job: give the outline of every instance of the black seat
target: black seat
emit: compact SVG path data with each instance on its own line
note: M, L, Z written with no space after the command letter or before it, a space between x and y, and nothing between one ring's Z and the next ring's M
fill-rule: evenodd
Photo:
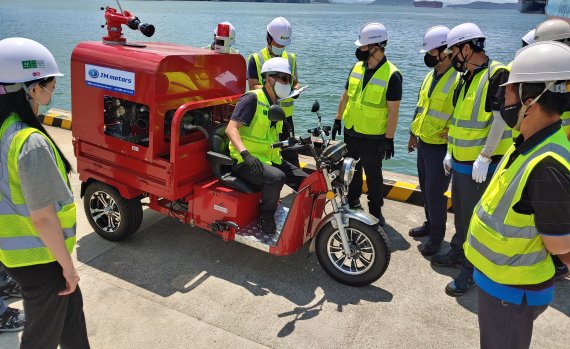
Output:
M259 191L255 186L248 182L235 176L231 173L231 169L236 161L229 156L229 148L228 150L229 139L225 133L225 131L227 124L222 124L213 128L210 132L209 140L210 144L210 151L207 152L207 158L209 161L213 172L215 176L226 185L232 188L245 193L251 193Z

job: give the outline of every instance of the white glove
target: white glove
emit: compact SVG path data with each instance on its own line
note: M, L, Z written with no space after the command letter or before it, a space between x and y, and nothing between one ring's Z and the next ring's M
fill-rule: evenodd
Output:
M451 174L452 164L452 157L450 153L448 152L447 152L444 158L443 162L443 166L445 174L445 175L449 176Z
M478 183L483 183L486 179L488 171L489 165L491 163L491 159L485 157L481 155L480 154L474 163L473 162L472 179Z

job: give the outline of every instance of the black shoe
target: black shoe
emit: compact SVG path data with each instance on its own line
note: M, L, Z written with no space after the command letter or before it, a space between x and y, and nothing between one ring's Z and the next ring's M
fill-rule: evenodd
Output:
M24 313L15 308L7 307L6 311L0 315L0 332L15 332L20 331L24 328L24 324L25 320Z
M16 297L21 298L22 296L20 292L20 288L19 286L13 279L9 278L9 282L5 285L1 287L0 288L0 300L5 299L12 297Z
M409 236L414 237L424 237L429 235L429 226L428 228L427 222L424 222L422 226L413 228L409 230Z
M353 203L355 204L349 203L349 208L353 210L363 210L363 209L360 203Z
M378 214L373 214L373 216L379 220L379 225L382 227L386 225L386 223L385 219L380 211Z
M423 244L421 244L418 248L422 255L428 257L426 256L431 256L435 254L439 249L441 244L437 244L431 241L428 241Z
M461 266L465 262L465 258L462 251L458 251L451 249L447 254L443 255L436 255L431 258L431 264L436 266L445 267L452 267Z
M276 225L275 221L274 214L263 214L265 215L261 215L259 220L260 224L260 228L262 232L268 235L273 235L277 232L276 229Z
M559 266L557 265L555 265L555 279L560 280L561 280L568 276L570 273L567 265L563 264Z
M446 286L445 291L447 295L454 297L462 296L474 286L473 274L473 270L471 269L462 268L462 269L458 277L453 280Z

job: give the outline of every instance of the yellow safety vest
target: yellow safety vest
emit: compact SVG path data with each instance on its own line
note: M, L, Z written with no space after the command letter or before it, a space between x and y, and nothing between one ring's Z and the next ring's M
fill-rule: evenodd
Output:
M30 135L34 133L39 133L43 135L51 146L61 175L70 188L70 185L63 162L53 143L42 133L36 129L27 127L14 112L3 123L0 130L1 169L2 173L0 184L0 261L9 268L28 266L48 263L56 261L50 250L45 246L33 224L22 193L18 170L18 158L22 148ZM62 205L56 204L55 208L62 228L67 250L71 255L76 241L76 207L72 197L70 200Z
M262 85L261 69L264 62L272 58L267 48L265 48L260 51L252 55L256 64L258 76L258 80ZM280 107L284 110L286 117L292 117L294 108L294 99L290 97L289 99L285 99L279 102ZM288 60L292 75L294 75L296 70L296 57L294 53L288 53L284 50L281 57ZM291 83L291 87L294 88L294 78Z
M554 275L555 269L549 253L546 249L535 225L534 215L517 213L512 207L520 200L530 174L537 164L549 155L570 170L570 145L563 130L559 130L528 153L519 155L508 168L504 168L515 149L514 145L508 150L498 167L488 187L474 210L464 248L466 256L473 265L494 282L509 285L534 285L548 280Z
M388 113L386 94L390 78L394 73L399 72L398 68L387 60L374 74L363 90L362 88L365 69L363 62L359 61L353 68L349 77L348 90L347 89L348 101L342 117L346 128L351 129L359 133L370 135L381 135L386 133Z
M448 141L440 136L449 125L454 108L453 103L453 92L459 81L459 73L450 67L439 80L434 88L430 98L429 91L433 81L435 70L427 74L421 86L417 106L417 112L411 125L411 132L418 137L424 142L431 144L446 144Z
M485 109L489 80L499 69L507 67L496 61L491 61L488 68L483 69L475 75L467 91L465 91L465 86L463 86L460 92L460 97L456 104L451 122L449 126L448 145L448 150L456 160L463 161L475 161L481 152L487 140L488 135L492 122L492 112L487 112ZM501 140L492 155L503 155L512 143L512 131L510 127L505 127Z
M279 147L272 150L271 145L279 141L279 135L282 131L283 123L282 121L277 122L275 126L271 126L271 122L268 117L268 113L270 104L262 88L246 92L256 94L257 98L257 106L254 117L248 126L244 125L239 128L240 136L245 147L249 153L259 159L260 161L269 165L274 164L281 164L282 161ZM243 162L243 158L231 142L229 144L230 156L235 159L239 163Z

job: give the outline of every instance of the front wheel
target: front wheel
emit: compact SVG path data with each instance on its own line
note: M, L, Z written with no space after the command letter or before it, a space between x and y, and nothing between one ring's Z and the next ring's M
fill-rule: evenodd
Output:
M361 286L368 285L379 279L387 269L391 256L389 241L384 231L376 226L370 226L356 220L351 219L345 228L351 252L348 256L344 251L339 230L333 227L331 222L324 226L317 236L316 241L316 254L319 262L325 272L338 282L352 286Z
M112 241L119 241L124 239L136 232L141 225L143 216L142 205L139 199L126 199L121 196L117 189L109 185L99 182L94 182L89 184L85 192L84 199L84 209L90 224L97 234L106 239Z

